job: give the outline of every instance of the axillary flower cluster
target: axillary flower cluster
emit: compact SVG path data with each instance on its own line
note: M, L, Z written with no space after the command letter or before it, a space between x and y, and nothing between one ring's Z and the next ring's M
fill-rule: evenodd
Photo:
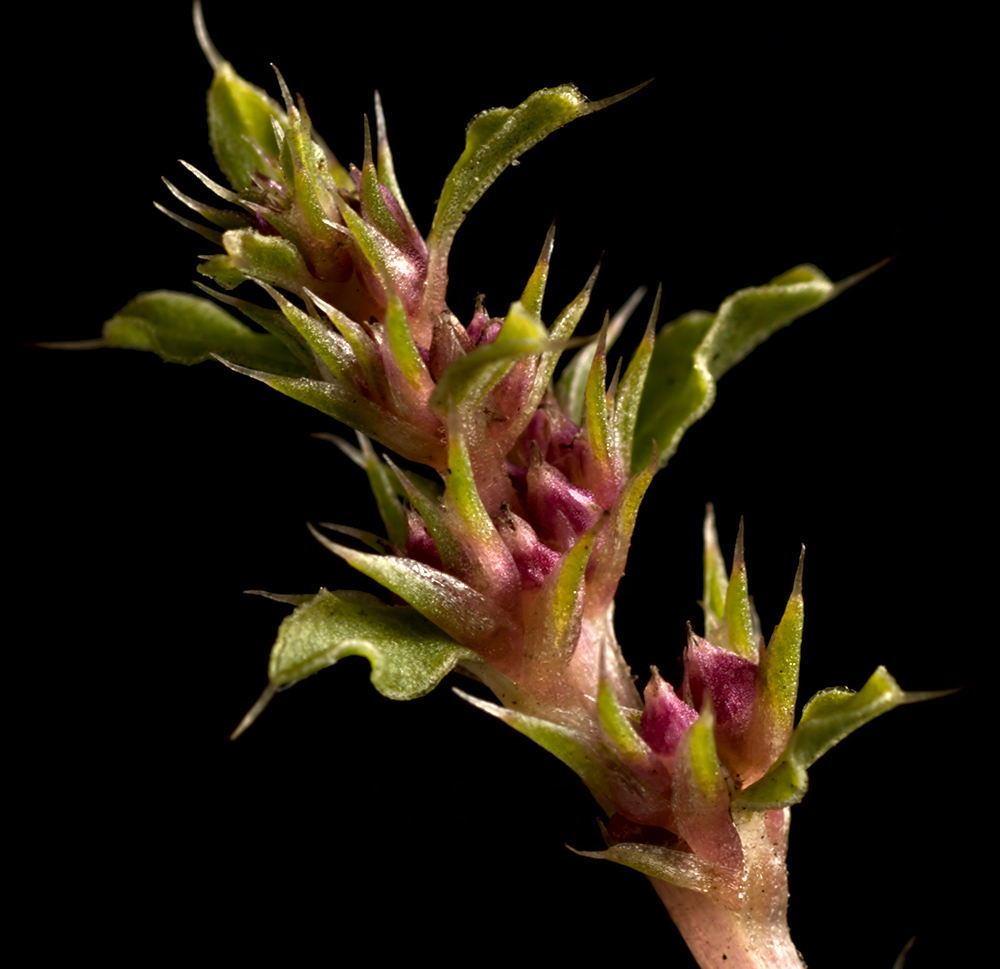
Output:
M608 377L607 354L641 294L586 341L572 336L590 300L596 269L576 298L545 325L543 303L555 233L550 229L521 297L500 317L490 316L481 299L465 324L445 304L449 250L467 212L508 164L551 132L631 94L590 103L571 85L537 91L516 107L483 111L467 127L465 150L447 177L428 237L419 233L399 190L377 95L374 139L367 125L361 167L343 167L314 132L304 105L277 76L284 104L241 79L213 47L196 7L198 36L215 72L208 99L211 146L229 188L186 166L225 206L203 205L167 182L173 195L210 225L174 216L222 249L198 267L218 288L208 292L259 326L251 329L213 302L181 293L142 293L104 326L106 345L153 350L169 361L191 363L214 357L357 430L357 445L333 439L367 475L385 527L385 538L340 525L313 531L324 546L393 594L389 602L360 591L286 597L296 608L282 625L270 660L268 688L236 732L245 730L274 692L354 654L369 658L375 688L395 700L422 696L455 669L487 685L499 704L459 694L545 747L581 777L607 815L605 857L648 875L702 965L800 966L786 926L788 809L805 793L809 765L867 719L922 695L904 693L881 667L858 693L832 689L812 698L794 725L803 612L801 560L784 615L766 646L748 592L741 527L731 571L724 567L710 509L705 524L704 637L690 630L679 690L653 670L641 696L615 638L612 612L642 497L689 425L711 406L719 378L775 330L831 299L841 290L813 266L798 266L765 284L736 292L715 312L691 312L656 331L658 299L631 362ZM274 302L268 308L228 294L250 280ZM571 347L576 353L553 381L560 354Z

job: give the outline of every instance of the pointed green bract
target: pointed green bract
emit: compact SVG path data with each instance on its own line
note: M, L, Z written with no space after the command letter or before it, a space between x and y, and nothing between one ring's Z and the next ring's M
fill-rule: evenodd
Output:
M724 615L728 586L728 580L717 534L713 507L708 504L704 524L703 591L702 607L705 619L705 637L711 639L716 629L721 623Z
M306 294L320 311L324 313L351 347L369 390L376 394L383 389L384 376L379 349L364 328L335 307L323 300L310 290L306 290Z
M681 742L678 760L686 760L698 789L704 800L713 802L719 797L724 784L714 737L714 717L710 703L702 711L700 716L688 730Z
M476 661L476 655L461 646L409 606L389 606L370 594L359 592L330 592L322 588L317 595L298 607L281 624L269 663L269 680L275 686L282 687L299 681L347 656L360 655L368 659L372 667L371 682L381 694L392 699L411 699L429 693L460 661Z
M446 503L455 508L461 520L460 530L466 533L470 540L484 549L493 549L500 544L500 539L492 520L483 504L476 482L470 457L464 438L460 433L455 433L455 422L450 422L449 433L448 474L446 489Z
M397 417L363 396L353 386L302 377L291 377L241 366L219 355L221 362L238 372L251 377L284 394L324 413L363 433L412 460L431 465L435 463L436 455L426 447L426 443L412 425Z
M639 408L655 342L655 327L658 316L662 292L661 286L657 291L648 324L642 339L636 349L621 381L616 395L614 419L616 439L618 443L620 465L627 477L632 467L632 453Z
M613 802L613 789L605 766L594 754L593 748L585 736L571 727L513 711L476 698L456 688L454 692L475 707L499 719L531 739L572 769L587 785L606 811Z
M419 515L435 545L443 566L450 573L462 572L466 564L466 559L459 542L451 528L449 518L441 504L439 497L429 494L411 480L413 476L402 473L387 456L387 464L394 473L404 495Z
M611 416L609 411L606 387L607 369L606 349L607 333L607 317L599 339L586 384L584 408L586 436L593 460L602 473L600 482L617 492L620 481L605 481L614 472L619 470L612 454L615 446ZM606 497L591 483L591 488L600 502Z
M390 191L398 203L405 219L412 231L416 234L416 228L404 198L395 173L393 160L387 136L383 109L379 93L376 89L374 97L377 127L377 145L376 152L378 180Z
M276 159L280 151L274 131L274 122L283 130L287 129L287 119L279 105L262 90L239 77L227 61L217 65L208 96L208 116L210 140L217 164L235 190L244 190L253 184L253 175L266 167L253 145L257 145ZM272 171L264 173L276 178L279 173Z
M754 632L753 612L748 589L748 579L743 550L743 525L741 521L734 558L733 568L726 593L725 606L725 615L728 645L731 650L746 659L757 661L757 644Z
M560 563L547 577L535 606L545 617L544 636L538 636L539 642L529 643L525 648L536 651L532 654L540 665L565 665L577 644L585 598L583 585L586 569L597 538L606 524L608 517L606 512L564 555Z
M785 743L793 728L795 707L798 690L800 659L804 620L804 603L801 590L804 553L803 548L793 590L781 619L761 659L760 670L762 681L762 702L766 704L772 730L782 738L779 743Z
M555 222L550 227L546 235L542 250L520 300L527 312L537 317L541 317L543 299L549 272L549 267L554 240Z
M535 373L531 391L525 400L525 404L506 429L506 440L511 446L528 425L547 391L558 361L563 345L550 343L541 355ZM599 268L599 263L587 280L582 290L559 314L549 330L548 335L550 341L562 341L569 340L588 305Z
M786 749L764 776L737 796L736 803L742 807L763 810L788 806L799 802L805 794L808 784L807 770L817 759L859 727L899 705L928 698L931 694L904 692L884 667L879 666L859 693L837 688L820 692L809 701Z
M356 569L396 594L451 636L479 651L505 631L506 620L494 603L454 576L414 560L393 556L359 552L333 542L311 527L318 541Z
M452 398L461 409L475 408L508 371L511 365L519 359L552 350L553 343L540 320L517 301L511 304L496 340L478 347L451 363L438 381L430 398L430 406L439 413L445 413L448 400Z
M316 376L316 363L311 350L306 347L303 341L282 312L258 306L245 300L215 290L197 281L196 286L216 301L239 310L242 314L274 336L301 362L311 376ZM260 284L266 289L266 284Z
M407 541L407 527L401 503L396 494L396 477L391 468L378 458L368 438L358 434L366 470L375 499L390 542L398 549L405 550Z
M650 758L650 751L636 729L638 711L636 711L636 720L631 719L630 712L623 707L615 693L613 688L606 678L602 678L598 688L597 707L599 719L606 734L626 760L644 763Z
M228 257L215 257L209 262L213 267L217 266L255 279L297 293L313 279L298 249L290 241L278 236L263 235L251 229L228 230L223 236L223 241ZM201 264L198 271L214 277L226 288L232 288L215 272L209 272L202 268L207 264Z
M584 415L586 387L588 382L597 346L596 341L590 341L576 352L563 369L556 386L556 396L568 417L576 423L581 423ZM610 350L615 343L632 314L646 293L646 287L639 287L607 323L607 331L605 341L605 351Z
M103 336L107 346L153 351L169 362L191 365L205 361L215 355L223 356L242 365L286 376L304 376L310 371L276 336L254 332L211 301L187 294L160 290L140 294L103 325Z
M265 283L260 284L279 306L283 314L303 342L309 347L326 370L325 376L327 380L351 381L357 369L355 359L348 343L341 335L318 318L310 315L292 303L277 290Z
M661 466L669 460L687 428L703 415L713 403L718 379L774 332L832 298L838 290L821 271L812 266L804 265L788 271L765 285L741 290L724 301L716 314L692 312L667 325L658 336L639 412L633 454L633 471L648 462L654 440L659 447Z
M403 305L397 296L391 294L387 302L386 319L386 330L392 355L403 376L412 390L419 393L425 390L429 394L433 388L433 382L413 337Z

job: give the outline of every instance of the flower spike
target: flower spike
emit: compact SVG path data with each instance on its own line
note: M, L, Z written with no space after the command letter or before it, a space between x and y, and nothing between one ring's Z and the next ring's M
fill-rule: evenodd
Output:
M484 110L467 125L464 150L445 179L428 234L422 236L402 196L377 91L374 135L365 117L356 161L345 168L313 129L305 103L274 68L280 101L242 79L213 45L196 1L195 31L214 73L208 97L209 141L227 187L182 162L189 175L222 203L206 205L165 179L167 191L206 225L156 207L218 248L197 266L218 290L200 286L213 300L164 291L140 294L103 326L103 345L154 351L166 360L190 364L213 358L345 424L357 433L357 445L324 433L367 477L386 537L346 525L309 526L320 545L385 590L382 594L321 589L314 595L276 597L295 607L279 629L268 668L268 686L233 734L244 731L275 693L353 654L368 658L373 686L387 698L408 699L428 693L454 669L480 682L499 702L458 694L542 746L579 775L606 814L605 851L579 853L632 867L649 877L702 966L801 968L786 922L789 808L805 795L811 764L855 729L892 708L929 696L904 692L881 665L857 694L840 688L821 692L795 717L804 617L802 556L782 618L765 645L749 591L742 519L727 571L709 504L704 519L703 636L688 625L682 680L671 685L654 666L641 694L615 636L614 599L648 487L689 428L713 404L721 377L775 331L830 300L844 288L807 264L728 297L714 312L693 311L657 329L661 289L631 360L608 373L607 353L646 294L642 287L590 339L573 337L592 297L600 263L563 311L548 317L544 302L555 244L552 224L520 294L502 316L490 316L483 295L461 315L447 307L448 259L462 221L502 171L546 136L639 90L590 103L573 84L538 90L513 107ZM267 308L228 293L249 280L258 285ZM554 382L560 353L578 349ZM241 312L254 326L239 322L218 304Z

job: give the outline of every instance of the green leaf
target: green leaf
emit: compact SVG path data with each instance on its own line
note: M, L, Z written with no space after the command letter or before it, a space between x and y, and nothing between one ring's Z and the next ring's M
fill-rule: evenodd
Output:
M108 346L153 351L169 362L190 365L202 362L215 354L249 367L284 376L300 377L309 371L274 335L256 333L214 303L192 295L162 290L140 294L103 325L103 336Z
M465 149L445 181L433 222L430 239L437 245L448 245L467 213L504 169L513 161L552 132L574 120L582 114L587 101L573 85L562 85L555 88L536 91L514 109L497 108L483 112L474 118L467 128Z
M425 293L424 312L431 315L443 310L447 280L447 259L455 234L468 212L504 169L522 154L554 131L581 116L597 110L613 100L590 104L572 84L536 91L514 109L498 108L482 112L473 119L467 128L465 149L446 179L440 195L428 241L429 260L427 289Z
M376 597L362 592L330 592L322 588L317 595L299 607L282 622L270 658L268 675L272 684L283 687L299 681L347 656L360 655L368 659L372 666L371 681L380 694L393 699L412 699L428 693L462 660L478 660L475 654L461 646L410 606L385 604Z
M650 461L655 441L659 451L661 468L674 452L685 430L710 408L715 392L714 382L699 362L697 354L716 318L714 314L696 311L683 316L664 327L657 336L639 407L632 453L632 472Z
M800 802L808 787L807 770L816 760L860 726L901 704L921 701L941 694L904 692L884 667L879 666L859 693L839 688L822 691L809 701L786 749L763 777L737 796L735 805L749 809L764 810L786 806Z
M292 614L282 622L269 661L269 685L234 732L234 738L250 726L277 690L298 682L348 656L364 656L371 665L371 683L383 696L398 700L413 699L431 692L460 661L477 662L475 654L462 647L409 606L387 604L373 596L360 592L331 592L321 588L316 596L290 598L300 603Z
M659 448L661 468L674 453L685 430L707 411L714 401L718 378L777 330L832 298L840 290L817 268L805 264L780 275L766 285L743 289L726 299L715 314L698 311L686 314L665 327L657 338L639 411L632 457L632 470L638 470L650 461L654 440Z

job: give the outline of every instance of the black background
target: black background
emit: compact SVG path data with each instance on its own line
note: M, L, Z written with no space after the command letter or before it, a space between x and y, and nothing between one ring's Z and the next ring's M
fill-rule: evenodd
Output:
M462 703L446 687L411 705L384 700L368 685L366 664L354 659L283 694L237 744L226 737L264 684L268 649L285 607L240 592L370 587L310 540L304 522L330 520L381 530L361 473L311 432L337 429L323 416L214 364L187 369L128 352L63 353L23 347L24 341L86 339L138 290L191 288L196 258L212 246L153 211L151 199L177 208L157 176L205 198L175 158L215 173L204 129L204 92L211 78L180 2L158 15L127 13L105 28L88 12L50 29L39 79L61 91L48 114L21 127L24 249L14 283L31 294L29 311L14 314L14 555L10 692L15 700L14 770L27 911L61 921L79 951L199 953L221 958L277 947L285 964L346 957L359 942L374 957L424 953L445 966L485 955L528 964L618 956L688 964L683 944L640 874L574 856L563 847L600 848L595 806L574 776L526 740ZM909 936L919 936L907 967L959 964L972 945L968 906L984 801L972 711L987 654L980 617L990 598L975 571L983 516L976 397L954 320L954 299L930 251L941 188L940 141L952 135L938 63L911 51L889 23L850 32L817 22L683 25L629 18L541 23L521 13L456 20L446 7L429 19L315 5L254 13L246 4L211 2L206 19L216 44L245 77L277 93L268 62L275 61L342 162L361 162L362 116L380 88L400 183L421 230L428 231L436 193L462 148L462 127L475 112L569 80L596 100L655 76L636 97L555 134L500 177L461 228L451 265L450 306L465 320L479 291L495 315L520 294L552 216L559 218L545 315L567 303L605 252L585 332L640 285L665 285L661 322L809 260L839 279L890 255L896 260L859 286L772 339L722 381L718 400L647 494L618 603L618 636L640 682L652 662L677 682L686 619L699 620L701 516L711 499L727 550L744 515L751 589L767 631L779 618L805 541L807 621L800 697L834 684L858 688L880 662L908 689L967 688L957 695L896 711L863 729L812 769L810 795L793 813L791 933L811 966L889 966ZM630 352L649 313L649 297L621 341Z

